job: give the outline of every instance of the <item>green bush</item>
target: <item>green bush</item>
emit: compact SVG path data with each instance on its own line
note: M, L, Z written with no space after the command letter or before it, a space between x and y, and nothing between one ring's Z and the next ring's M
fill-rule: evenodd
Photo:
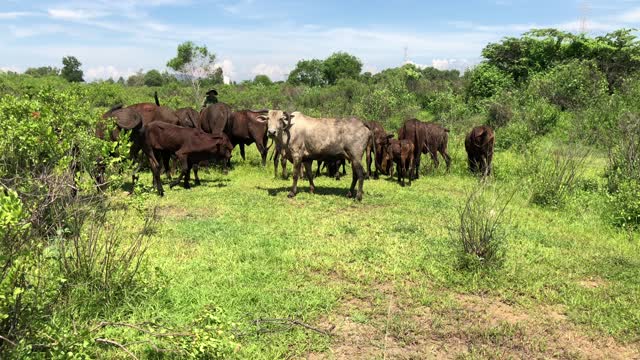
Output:
M608 205L609 209L609 215L613 224L620 227L634 229L638 229L640 226L640 182L633 180L625 180L617 184L617 190L609 196L609 201Z
M500 150L517 149L522 150L533 141L534 135L527 124L521 121L513 121L504 127L496 130L496 140L495 147Z
M529 85L529 91L533 97L546 99L550 103L557 106L563 110L576 110L583 109L595 103L607 95L607 82L605 77L593 62L575 60L568 63L556 66L546 73L540 73L533 77Z
M531 174L533 186L530 201L535 204L542 206L547 206L553 208L562 208L579 183L590 151L572 147L553 151L551 160L544 156L544 153L538 153L535 160L531 161L532 170Z
M512 78L507 74L499 70L496 66L486 63L482 63L469 71L465 76L468 77L469 81L465 90L467 100L473 102L484 99L490 98L508 89L513 88L514 84Z
M460 268L468 270L478 270L485 267L500 266L504 260L507 242L505 228L505 212L514 194L513 193L507 197L499 196L497 191L490 191L486 185L481 185L480 189L471 193L458 213L459 217L459 224L451 230L451 236L458 255L458 263Z

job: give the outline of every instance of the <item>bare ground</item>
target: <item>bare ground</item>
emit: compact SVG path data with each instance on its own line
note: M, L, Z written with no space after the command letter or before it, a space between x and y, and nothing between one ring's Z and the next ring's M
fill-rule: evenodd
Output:
M321 326L328 328L335 326L333 332L335 336L330 349L322 353L308 353L306 359L455 359L480 358L547 359L640 359L640 344L621 344L608 336L591 334L568 320L562 307L539 306L527 309L506 303L497 298L463 294L442 295L449 300L427 306L411 303L389 287L382 286L371 292L371 296L346 298L336 312L321 322Z

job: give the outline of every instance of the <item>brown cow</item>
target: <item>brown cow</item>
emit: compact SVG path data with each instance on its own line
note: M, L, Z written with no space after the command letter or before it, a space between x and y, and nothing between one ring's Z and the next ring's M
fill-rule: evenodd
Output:
M382 167L383 148L387 141L387 134L382 124L378 122L374 121L369 121L364 124L372 131L374 138L374 146L368 150L369 154L373 153L375 156L375 171L373 175L373 179L378 179L380 171L386 174L386 172L382 171ZM372 156L370 154L367 160L367 177L370 178L372 173L371 168L371 160Z
M408 171L409 187L412 183L414 158L414 144L409 140L399 140L393 139L393 135L388 135L383 150L382 166L386 173L388 164L390 164L389 171L390 176L393 177L393 168L392 163L395 162L397 166L398 180L402 187L406 185L404 180L407 176Z
M190 188L189 180L191 168L198 162L213 159L223 159L226 164L231 157L232 146L227 136L221 132L209 134L197 129L183 127L161 122L154 122L148 125L143 125L142 116L135 112L129 116L116 116L118 126L124 129L132 130L132 137L137 143L141 144L142 150L148 158L151 165L154 183L160 196L164 195L160 174L160 165L156 156L160 154L174 154L181 163L182 171L178 179L171 183L171 187L175 186L184 178L184 188ZM200 183L196 169L194 173L196 185Z
M199 114L195 109L188 107L184 107L186 108L181 108L175 111L175 113L179 120L179 126L187 127L192 128L199 128L198 117L199 119Z
M465 148L468 155L468 162L469 170L474 173L482 173L483 176L487 176L491 174L492 168L492 161L494 150L495 138L494 131L489 126L477 126L472 129L465 139Z
M448 172L450 168L451 158L447 152L448 142L448 137L449 129L444 128L442 125L434 123L425 123L415 119L411 119L406 121L402 128L400 128L398 136L400 140L409 140L413 142L414 146L414 179L419 179L419 174L420 160L421 154L430 154L436 168L439 166L437 154L439 151L445 160Z
M181 122L173 110L167 107L149 103L140 103L125 107L119 105L112 108L101 116L105 120L113 117L118 118L130 117L134 118L138 113L141 117L143 127L154 122L160 122L177 125ZM131 138L132 141L129 154L130 159L137 160L140 152L142 148L140 143ZM171 178L169 163L170 158L167 156L162 159L166 174L169 179ZM122 127L118 125L110 134L111 140L114 141L118 139ZM137 173L142 166L139 160L138 165L132 175L132 180L133 184L132 191L138 178ZM97 136L104 138L104 124L98 126L96 133ZM97 178L104 178L103 174Z
M199 119L201 129L209 133L216 131L221 131L226 133L234 147L239 144L241 156L245 161L245 153L244 146L249 145L255 142L262 158L262 165L266 167L267 149L267 127L265 123L257 120L260 115L266 114L269 110L257 111L245 110L236 112L232 112L230 107L223 103L217 103L207 107L201 111Z

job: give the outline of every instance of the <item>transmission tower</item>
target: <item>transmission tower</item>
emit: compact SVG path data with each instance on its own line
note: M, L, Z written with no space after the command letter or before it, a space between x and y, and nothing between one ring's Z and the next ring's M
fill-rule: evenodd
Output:
M581 2L580 9L581 14L580 19L580 27L579 29L580 33L585 34L588 32L588 18L590 14L591 8L589 2L585 0Z

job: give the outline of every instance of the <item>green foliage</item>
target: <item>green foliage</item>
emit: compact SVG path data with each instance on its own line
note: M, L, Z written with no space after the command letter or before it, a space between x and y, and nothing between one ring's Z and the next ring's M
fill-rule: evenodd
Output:
M355 79L359 77L362 69L362 62L356 57L344 52L336 52L323 61L323 70L326 79L329 85L334 85L341 79Z
M593 62L585 62L576 60L568 63L559 65L555 67L547 73L541 73L533 77L529 85L529 91L533 97L541 97L564 110L579 110L591 106L598 101L606 96L607 88L607 83L605 78L597 68Z
M60 74L63 78L70 82L83 82L83 72L81 69L81 63L78 59L73 56L68 56L62 58L63 67Z
M561 116L560 109L542 99L532 98L520 108L518 116L518 121L523 121L534 135L544 135L550 132L558 122Z
M507 242L505 230L505 211L514 194L504 199L500 199L495 192L488 192L489 188L481 184L479 189L471 193L467 198L462 208L458 211L459 223L455 228L451 229L451 236L458 255L458 264L462 269L471 270L478 270L484 267L500 266L504 260Z
M260 84L266 86L270 85L273 83L270 78L266 75L256 75L253 81L256 84Z
M480 64L471 70L470 69L466 75L469 79L467 87L465 91L467 99L472 102L475 101L493 97L503 91L513 87L513 81L509 75L490 63L486 62Z
M324 69L324 63L322 60L315 59L311 60L302 60L297 63L295 68L289 74L287 82L293 85L304 85L312 87L325 85L328 83Z
M60 69L54 67L46 66L44 67L32 68L28 68L25 72L26 75L29 75L35 77L57 76L59 76L61 72Z
M136 72L136 73L132 75L127 78L126 85L132 87L137 87L142 86L144 85L145 75L142 69L141 69Z
M496 130L496 148L501 150L516 149L521 150L531 143L534 138L534 134L526 123L522 121L514 121L507 124L506 126Z
M533 186L530 200L533 204L555 208L561 208L566 204L567 200L576 188L584 171L586 161L588 160L589 151L574 147L570 148L560 149L553 150L551 160L539 153L530 161Z
M155 70L149 70L144 76L144 85L146 86L150 86L155 87L164 85L163 84L163 80L164 80L162 75L159 71Z

